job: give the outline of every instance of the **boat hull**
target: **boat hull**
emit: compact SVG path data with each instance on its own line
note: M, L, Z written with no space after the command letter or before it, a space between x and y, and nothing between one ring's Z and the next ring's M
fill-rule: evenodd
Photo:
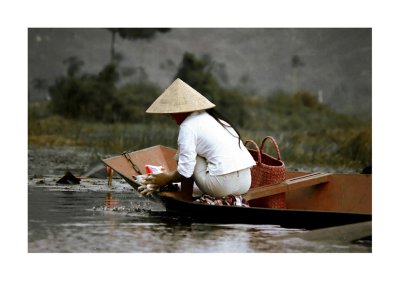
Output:
M368 221L372 221L372 214L343 212L321 211L300 210L288 209L280 209L253 207L246 207L226 206L208 205L178 200L168 197L159 197L165 206L168 214L174 216L193 222L205 223L244 224L266 224L279 225L286 228L316 229L335 226L363 222Z
M250 207L223 206L209 205L177 200L169 197L154 196L149 199L161 202L165 207L168 215L178 216L183 219L188 219L192 221L212 223L237 223L260 224L271 224L280 225L284 227L312 229L362 222L372 220L372 175L346 174L327 174L319 176L318 183L315 177L311 180L303 181L294 188L294 184L289 184L272 189L285 190L286 209L280 209L266 208L262 201L265 197L249 201ZM144 172L146 164L163 166L168 170L176 170L176 162L174 158L176 150L161 145L148 148L109 158L102 161L113 169L132 186L137 190L137 186L132 177ZM287 180L304 178L312 173L300 172L286 172ZM271 186L266 186L265 189L271 191Z

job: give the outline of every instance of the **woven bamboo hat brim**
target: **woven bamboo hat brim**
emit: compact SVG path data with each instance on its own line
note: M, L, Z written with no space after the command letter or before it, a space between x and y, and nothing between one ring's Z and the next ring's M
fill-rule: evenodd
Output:
M179 78L178 78L158 97L146 111L146 113L161 114L181 113L186 112L191 112L203 110L215 107L215 104L212 103L206 98Z

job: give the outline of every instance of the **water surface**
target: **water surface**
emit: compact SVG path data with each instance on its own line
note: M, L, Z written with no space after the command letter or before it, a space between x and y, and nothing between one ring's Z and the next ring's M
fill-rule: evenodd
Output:
M371 252L371 245L367 244L353 243L344 244L340 242L307 241L292 236L305 231L301 229L289 229L274 225L229 224L207 224L193 223L165 215L163 206L149 200L136 193L132 188L121 179L115 179L113 183L113 189L108 188L106 179L90 179L82 180L81 184L72 186L55 184L55 177L30 178L28 186L28 252L61 253L197 253L251 253L262 252L266 253L301 252Z

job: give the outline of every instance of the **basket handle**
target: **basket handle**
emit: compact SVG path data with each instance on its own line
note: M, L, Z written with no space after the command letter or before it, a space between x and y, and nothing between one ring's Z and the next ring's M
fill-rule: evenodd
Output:
M259 146L252 140L247 140L245 141L245 145L246 147L248 143L249 143L253 144L256 149L258 161L256 162L261 163L261 154Z
M268 140L271 140L274 145L275 149L277 153L277 158L275 159L280 160L280 152L276 141L272 136L268 136L264 138L261 145L260 150L260 151L264 151L265 142Z

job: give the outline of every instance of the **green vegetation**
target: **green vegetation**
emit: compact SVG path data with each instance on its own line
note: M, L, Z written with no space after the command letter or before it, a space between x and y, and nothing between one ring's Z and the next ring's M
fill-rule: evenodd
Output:
M305 168L312 171L315 167L327 167L341 171L345 170L360 171L372 162L372 137L371 120L362 120L356 117L338 114L325 105L320 103L314 94L306 91L294 93L277 92L268 98L241 92L237 89L228 89L221 87L211 73L208 62L186 53L176 75L205 95L217 105L217 109L230 120L240 132L244 140L252 139L259 143L267 135L273 136L278 142L282 159L289 169L296 168ZM176 147L178 128L168 116L144 114L147 108L162 91L157 85L146 83L129 84L117 86L118 76L118 64L107 64L99 74L80 74L81 60L74 58L67 60L67 75L56 80L50 87L51 102L29 103L28 138L29 145L63 146L68 145L96 148L102 154L118 154L126 150L135 150L159 144ZM268 145L266 152L273 156L277 155L272 145Z

